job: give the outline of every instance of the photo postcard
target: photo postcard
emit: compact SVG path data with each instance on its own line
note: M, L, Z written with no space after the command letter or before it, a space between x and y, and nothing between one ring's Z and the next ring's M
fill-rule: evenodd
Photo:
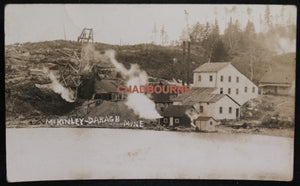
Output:
M56 180L123 179L215 179L293 181L295 110L296 38L297 7L292 5L265 5L170 4L7 4L5 8L5 89L7 180L13 182Z

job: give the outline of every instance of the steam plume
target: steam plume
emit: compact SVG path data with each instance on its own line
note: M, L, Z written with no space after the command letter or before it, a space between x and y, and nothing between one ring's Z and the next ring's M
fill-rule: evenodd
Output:
M138 65L137 64L131 65L130 69L125 68L123 64L119 63L115 58L115 53L113 50L109 50L105 52L105 55L108 56L113 65L115 66L117 71L121 73L123 77L127 79L126 87L127 86L138 86L145 85L148 81L148 77L146 72L140 69ZM126 105L142 118L149 119L154 119L159 118L161 117L156 110L154 102L148 98L145 94L139 93L130 93L127 98L127 100Z
M36 87L41 88L47 88L52 90L56 93L60 95L65 101L70 102L74 102L75 100L74 96L74 92L71 90L62 86L55 76L54 73L47 68L44 68L43 71L50 79L51 81L51 83L44 86L36 84Z

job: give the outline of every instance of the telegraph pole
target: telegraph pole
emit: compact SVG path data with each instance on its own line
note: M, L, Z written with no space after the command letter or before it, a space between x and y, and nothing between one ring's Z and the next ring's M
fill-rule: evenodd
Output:
M185 67L185 60L186 56L185 58L186 52L186 43L187 42L183 41L183 63ZM184 82L185 78L185 70L183 70L183 76L182 85L184 85L184 84L185 80Z
M187 46L188 53L187 56L187 85L190 85L190 80L189 82L190 77L189 79L190 75L190 41L188 41Z
M190 32L189 27L188 18L189 14L187 10L184 10L185 18L186 22L187 38L186 37L187 41L187 72L186 81L188 86L190 84L189 80L190 72L190 47L189 34L189 30ZM185 45L184 43L184 47L185 49ZM185 65L185 61L184 59L184 63Z

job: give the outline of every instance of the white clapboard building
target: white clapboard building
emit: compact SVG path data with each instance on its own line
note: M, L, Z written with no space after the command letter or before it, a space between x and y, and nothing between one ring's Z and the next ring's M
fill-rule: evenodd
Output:
M217 93L222 94L226 94L229 96L241 105L249 100L258 96L258 87L250 80L246 76L241 73L229 62L212 62L210 63L206 63L200 66L193 71L193 87L212 87L217 88Z
M211 117L216 120L224 120L222 119L230 120L234 120L240 118L240 104L233 99L229 96L225 94L217 94L217 88L205 88L193 87L190 93L181 94L177 97L173 99L173 105L191 105L194 109L187 113L194 123L198 117Z

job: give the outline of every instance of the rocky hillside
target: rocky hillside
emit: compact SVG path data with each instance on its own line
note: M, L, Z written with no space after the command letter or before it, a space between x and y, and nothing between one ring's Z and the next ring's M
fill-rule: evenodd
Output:
M51 82L43 72L38 70L46 67L54 71L63 71L68 64L77 65L81 57L81 44L73 41L55 40L57 41L50 41L9 45L5 46L5 85L6 107L6 113L8 118L23 117L39 116L43 113L52 114L64 114L72 110L78 103L67 103L58 96L52 93L36 88L35 84L43 84ZM127 67L131 64L136 63L151 76L162 79L170 80L174 78L178 80L185 78L185 65L182 61L182 50L180 46L170 46L166 47L149 44L144 44L128 46L121 46L98 43L94 43L95 50L100 52L109 49L116 50L116 59ZM256 84L264 73L269 70L277 68L283 70L289 70L294 68L295 64L295 53L280 55L262 55L259 63L254 64L254 75L253 80ZM191 45L191 71L207 61L201 46L197 46ZM233 65L237 67L242 73L249 77L249 67L247 59L244 55L235 55L232 60ZM190 78L192 81L192 73Z

